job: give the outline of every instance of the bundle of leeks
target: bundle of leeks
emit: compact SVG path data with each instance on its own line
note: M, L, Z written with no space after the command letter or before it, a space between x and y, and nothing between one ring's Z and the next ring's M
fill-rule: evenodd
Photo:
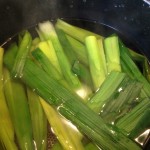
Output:
M54 145L52 149L58 150L63 149L68 150L97 149L108 150L129 149L127 150L137 149L141 149L140 145L136 143L139 136L150 128L150 123L147 119L150 113L149 109L150 103L149 96L150 98L149 67L147 59L143 56L127 48L120 40L117 35L110 36L105 38L95 33L72 25L58 19L55 26L49 21L39 23L36 29L38 36L33 39L28 30L19 35L19 40L18 44L14 43L7 50L4 55L4 91L7 104L6 106L10 114L11 122L13 126L12 131L13 135L16 135L18 145L20 149L27 149L31 150L36 148L40 150L46 149L47 127L47 119L58 141ZM13 144L16 149L16 142L12 139L7 140L0 136L0 140L8 150L7 145ZM141 72L135 62L139 61L143 63L143 72Z

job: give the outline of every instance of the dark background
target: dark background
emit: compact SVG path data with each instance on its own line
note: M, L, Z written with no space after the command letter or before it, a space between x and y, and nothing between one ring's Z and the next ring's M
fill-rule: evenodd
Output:
M105 24L119 31L126 38L133 42L139 50L143 53L150 59L150 6L148 5L148 0L146 2L143 0L0 0L0 45L8 38L23 29L32 26L36 24L40 21L43 21L49 19L55 20L57 18L68 18L88 20L95 21L99 24Z
M135 45L137 44L140 50L144 51L144 52L150 59L150 51L149 53L150 45L150 6L145 2L141 0L0 0L0 43L4 42L7 38L24 28L28 27L37 23L40 21L48 19L65 18L77 18L84 19L95 20L99 23L103 23L112 27L122 32L124 36L130 39L134 40Z
M3 43L6 39L22 29L29 27L39 22L47 19L66 18L78 18L82 19L95 20L99 23L103 23L112 27L123 33L122 34L126 37L131 41L134 41L135 44L150 60L150 6L143 0L0 0L0 43Z

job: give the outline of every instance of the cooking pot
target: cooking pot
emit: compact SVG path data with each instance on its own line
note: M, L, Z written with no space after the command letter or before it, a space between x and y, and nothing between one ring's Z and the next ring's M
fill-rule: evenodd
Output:
M0 0L0 44L3 44L7 39L23 29L36 25L38 22L46 20L54 20L57 18L61 18L72 21L77 20L81 20L83 26L85 21L89 21L101 25L105 31L102 33L107 34L110 26L113 31L118 33L124 40L126 44L145 55L150 61L150 0ZM150 149L149 143L148 143L145 149ZM86 27L90 29L90 26ZM95 29L98 31L99 33L99 29Z

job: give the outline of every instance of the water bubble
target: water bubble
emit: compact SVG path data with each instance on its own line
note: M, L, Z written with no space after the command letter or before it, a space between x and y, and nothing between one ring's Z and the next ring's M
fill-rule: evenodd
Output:
M72 4L71 3L70 8L73 8L75 6Z
M114 6L116 9L118 7L115 3Z
M125 15L124 20L127 20L127 17Z

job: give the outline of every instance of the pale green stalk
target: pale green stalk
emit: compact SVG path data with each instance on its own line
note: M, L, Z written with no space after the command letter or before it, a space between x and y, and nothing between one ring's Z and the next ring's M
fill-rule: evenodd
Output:
M109 73L112 71L121 71L120 58L120 52L118 38L117 36L112 36L105 38L104 41L105 54L107 63L108 74Z
M58 19L56 23L56 28L62 29L64 32L76 39L84 43L85 42L85 38L88 36L92 36L90 35L96 36L96 38L101 38L103 37L99 35L84 29L80 28L76 26L74 26L60 19Z
M11 78L9 71L5 68L4 71L4 79L5 83L4 86L4 90L8 106L12 120L14 127L16 135L17 141L21 150L33 150L34 148L33 143L32 132L32 128L30 115L28 103L26 94L25 89L22 83L19 82L12 79Z
M51 41L49 40L45 41L43 41L38 44L38 48L40 48L42 52L46 55L51 63L61 75L62 77L62 73L59 63L56 53Z
M28 88L27 87L27 92L29 105L31 117L33 133L33 137L36 145L37 150L45 150L47 145L47 120L42 107L40 101L39 96L32 90Z
M47 103L41 98L40 97L40 101L42 105L48 120L54 133L58 139L62 146L65 150L76 150L81 149L79 150L84 150L83 146L82 146L80 134L76 133L79 132L65 124L64 123L63 119L59 113L58 115L58 113L52 106Z
M94 86L96 92L97 88L98 89L105 79L106 76L105 67L103 64L103 60L101 59L100 52L100 46L98 44L97 40L95 36L88 36L87 38L86 36L85 42L87 49L89 64L90 71Z
M78 58L80 62L81 62L87 66L89 65L87 54L85 45L77 40L68 35L66 35L68 40L72 46L77 58Z
M13 144L14 140L14 130L10 115L9 110L7 106L6 100L5 98L3 86L4 86L3 79L3 59L4 49L0 47L0 119L2 127L0 127L1 129L1 139L2 137L1 142L2 140L5 146L10 146L9 145L10 144L15 145ZM8 145L6 144L8 143Z
M83 88L82 87L82 86L78 78L71 70L71 64L70 64L68 59L64 52L64 51L60 43L57 35L54 28L52 23L48 21L41 23L39 23L38 27L39 25L39 30L42 34L46 41L47 40L51 40L57 56L59 63L62 72L64 77L71 87L72 88L76 91Z

